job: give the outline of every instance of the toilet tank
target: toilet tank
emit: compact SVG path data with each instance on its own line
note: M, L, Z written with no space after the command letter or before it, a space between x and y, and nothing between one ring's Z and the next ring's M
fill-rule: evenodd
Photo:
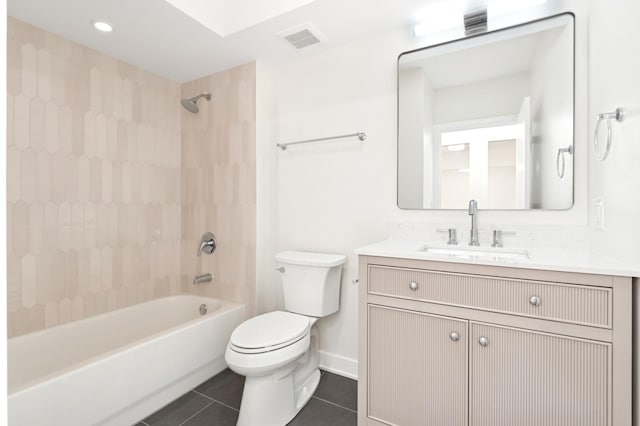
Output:
M309 316L318 317L327 316L339 310L340 283L342 266L347 258L343 255L290 251L285 251L275 255L275 261L278 268L282 268L281 273L285 306L287 311Z

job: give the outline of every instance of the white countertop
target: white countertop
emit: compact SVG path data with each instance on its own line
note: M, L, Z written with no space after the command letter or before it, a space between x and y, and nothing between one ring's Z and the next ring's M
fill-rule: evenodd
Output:
M388 239L356 249L355 253L359 255L413 259L496 266L583 273L635 277L640 277L640 265L631 265L609 258L605 255L573 249L551 248L536 248L528 249L529 259L499 259L484 257L460 257L426 252L418 250L426 245L446 248L440 243L432 243L422 240L400 239ZM496 249L489 247L481 247L488 251Z

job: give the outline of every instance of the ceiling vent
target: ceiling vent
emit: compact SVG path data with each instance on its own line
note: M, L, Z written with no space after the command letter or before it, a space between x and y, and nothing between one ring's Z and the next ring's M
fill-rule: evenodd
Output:
M307 22L277 33L278 35L287 41L297 49L302 49L315 44L326 41L326 37L320 33L314 25L309 22Z

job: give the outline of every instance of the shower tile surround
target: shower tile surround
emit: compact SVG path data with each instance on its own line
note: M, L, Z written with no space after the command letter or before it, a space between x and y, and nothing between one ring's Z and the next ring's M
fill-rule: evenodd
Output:
M181 267L183 290L205 296L225 299L247 304L247 316L253 316L255 308L256 258L256 71L255 62L196 80L182 85L182 98L190 98L202 93L211 93L212 101L200 99L198 103L200 110L197 115L182 109L182 199L181 206L182 228L182 256ZM203 254L196 258L196 253L202 234L206 231L214 232L219 247L213 256ZM213 273L213 283L193 287L193 276L208 272Z
M12 337L171 294L194 291L249 304L254 300L255 260L255 66L251 64L182 85L157 76L9 17L7 55L8 79L7 110L8 334ZM209 109L201 103L201 114L189 117L179 103L184 94L201 88L215 95ZM206 229L217 234L220 244L215 256L195 260L197 240ZM193 289L192 275L201 267L214 274L214 284Z

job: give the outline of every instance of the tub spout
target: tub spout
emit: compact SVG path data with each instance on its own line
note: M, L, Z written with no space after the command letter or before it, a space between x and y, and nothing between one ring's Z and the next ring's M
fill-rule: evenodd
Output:
M211 282L213 279L213 277L211 273L206 273L204 274L195 276L193 280L193 284L196 285L198 284Z

